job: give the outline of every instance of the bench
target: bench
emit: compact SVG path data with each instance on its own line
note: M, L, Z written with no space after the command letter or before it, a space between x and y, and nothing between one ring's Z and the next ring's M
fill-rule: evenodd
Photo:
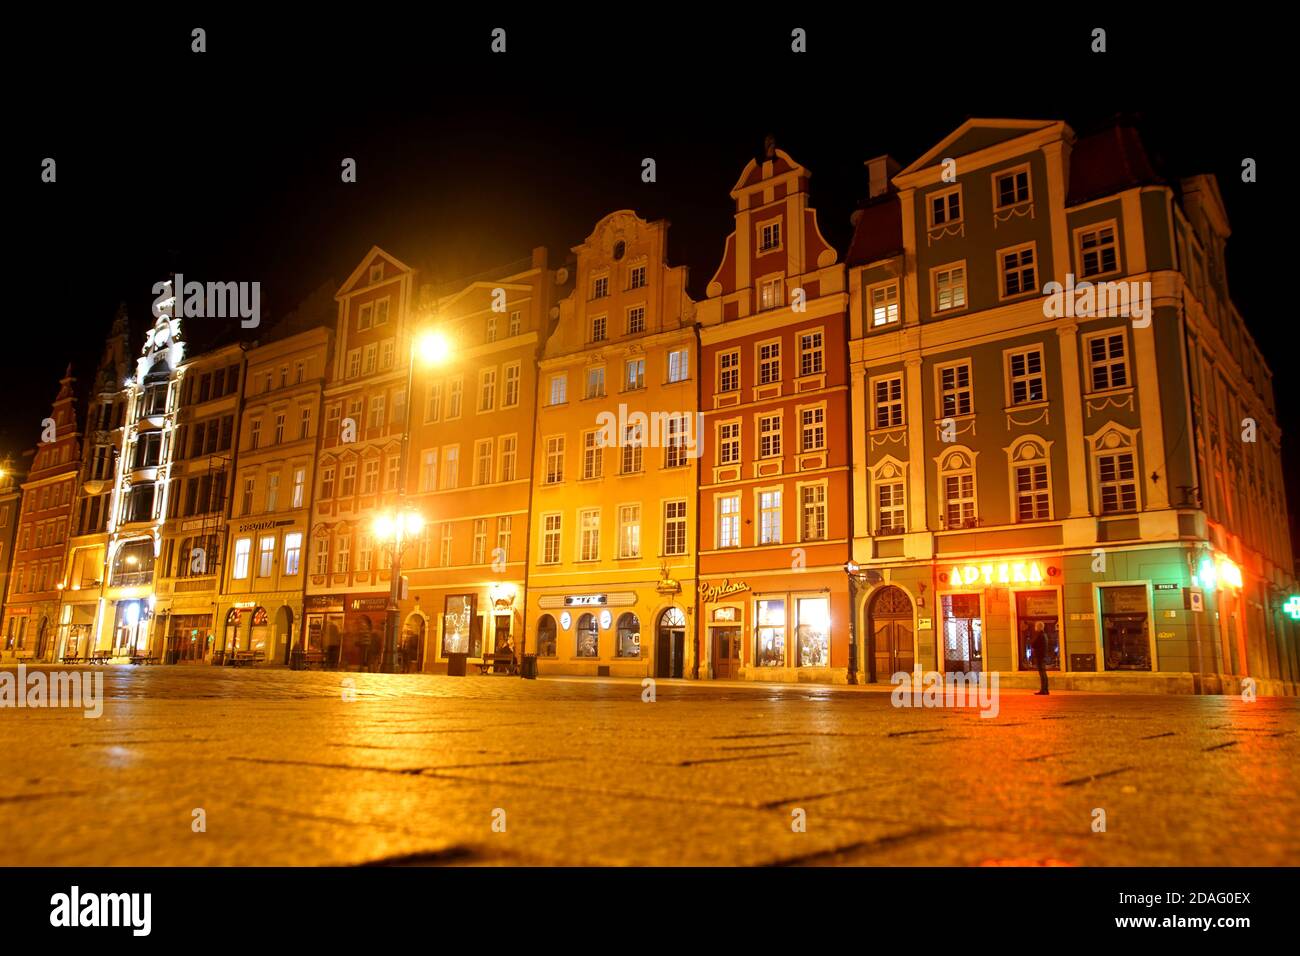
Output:
M296 650L292 652L291 661L293 669L308 669L314 666L324 669L325 663L325 656L322 651L312 650L306 651Z
M235 652L230 662L235 667L246 666L259 663L263 660L264 656L262 651L243 650Z
M62 663L67 664L80 664L84 659L78 654L73 653L71 654L65 654L61 659Z
M489 673L489 669L496 663L502 663L506 665L503 671L492 670L496 673L503 673L511 676L517 672L517 666L513 654L484 654L481 660L478 664L481 674L485 675Z
M133 654L130 658L130 663L137 666L144 664L153 665L159 663L159 657L155 655L139 654Z
M87 659L87 662L91 664L110 664L112 656L112 651L107 649L100 649L92 652Z

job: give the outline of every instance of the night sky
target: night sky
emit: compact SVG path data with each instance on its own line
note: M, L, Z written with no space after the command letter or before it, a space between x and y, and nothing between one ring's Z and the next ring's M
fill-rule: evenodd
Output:
M1274 369L1282 427L1289 432L1300 410L1300 390L1280 356L1289 324L1276 319L1267 278L1284 265L1268 240L1279 186L1288 177L1275 140L1286 56L1273 48L1284 32L1259 21L1217 24L1207 36L1182 23L1134 22L1131 13L1051 22L1035 7L1032 22L1007 10L995 20L956 20L941 5L888 14L843 6L840 18L726 5L728 19L750 14L767 22L750 27L657 5L557 6L525 18L501 10L475 19L451 20L434 4L421 14L384 7L318 8L317 22L213 18L17 23L9 41L27 61L13 77L6 164L10 287L20 298L9 314L6 400L0 413L0 457L31 449L68 361L86 386L119 302L128 303L139 349L155 282L176 270L200 280L262 281L264 325L289 310L324 282L339 285L373 243L448 280L527 255L534 245L548 245L555 264L608 212L622 208L671 221L670 259L691 268L691 293L701 299L733 221L729 189L767 134L813 173L812 190L823 231L844 255L850 214L867 189L863 160L889 152L905 166L970 116L1064 119L1081 135L1119 114L1136 119L1152 157L1169 176L1217 173L1234 231L1228 245L1228 272L1234 298ZM213 343L257 334L209 320L189 320L185 337ZM1300 540L1300 453L1287 447L1293 538ZM1260 183L1242 184L1239 166L1246 155L1258 159ZM58 183L40 183L40 162L47 155L57 160ZM790 53L790 29L807 29L809 53ZM1108 53L1089 52L1091 29L1108 29ZM192 27L206 27L208 53L190 53ZM507 54L490 53L490 30L507 29ZM357 159L358 183L340 182L342 158ZM642 158L656 159L658 182L641 182Z

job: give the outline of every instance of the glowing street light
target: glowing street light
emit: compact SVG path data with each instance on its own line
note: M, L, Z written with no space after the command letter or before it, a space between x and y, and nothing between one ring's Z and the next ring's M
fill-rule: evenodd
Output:
M420 336L415 344L414 354L418 354L421 361L428 365L436 366L445 364L450 358L452 350L452 345L449 339L440 331L427 331Z

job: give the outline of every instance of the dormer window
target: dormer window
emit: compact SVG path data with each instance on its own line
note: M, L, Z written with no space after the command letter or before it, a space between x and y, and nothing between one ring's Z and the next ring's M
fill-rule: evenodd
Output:
M778 219L758 224L759 253L765 253L781 249L781 223Z

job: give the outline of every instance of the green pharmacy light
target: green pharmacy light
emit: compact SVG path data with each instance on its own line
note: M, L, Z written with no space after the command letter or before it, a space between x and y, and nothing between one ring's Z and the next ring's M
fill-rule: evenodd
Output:
M1285 605L1283 605L1283 610L1294 620L1300 620L1300 595L1291 595Z

